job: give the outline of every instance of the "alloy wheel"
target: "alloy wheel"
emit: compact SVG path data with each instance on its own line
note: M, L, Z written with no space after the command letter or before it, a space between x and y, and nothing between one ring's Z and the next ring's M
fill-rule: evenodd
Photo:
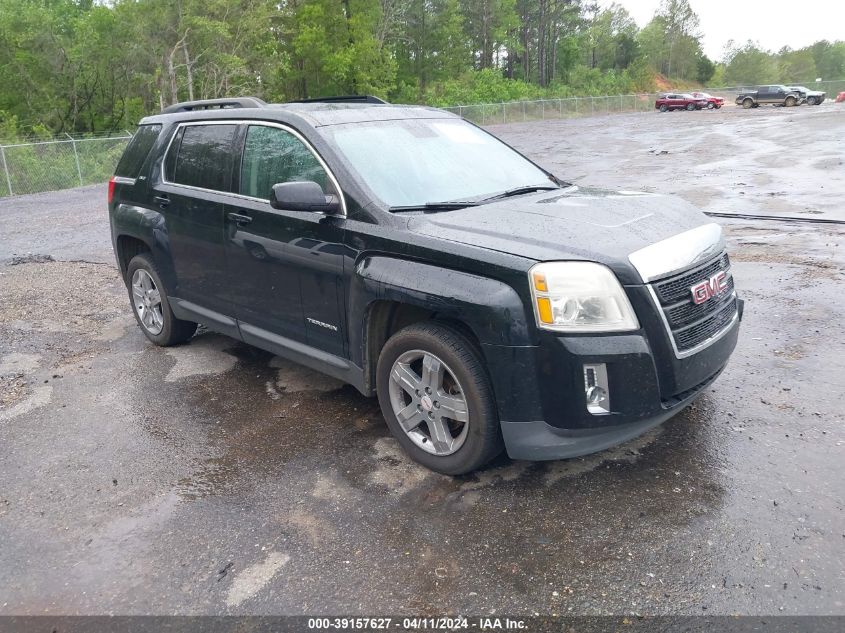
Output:
M145 269L137 269L132 276L132 288L133 306L143 327L152 335L160 334L164 325L161 294L150 274Z
M390 404L400 426L413 443L426 452L440 456L450 455L459 450L466 440L469 424L469 410L463 389L452 370L440 359L432 353L420 350L410 350L399 356L392 366L389 377Z

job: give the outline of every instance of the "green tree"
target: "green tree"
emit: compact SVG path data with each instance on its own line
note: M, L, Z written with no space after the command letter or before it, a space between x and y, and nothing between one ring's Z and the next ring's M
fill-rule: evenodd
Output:
M491 68L496 64L499 52L510 43L510 39L519 22L516 10L516 0L460 0L459 6L464 19L464 27L471 43L476 67L480 69Z
M836 79L845 78L845 42L839 41L832 43L822 40L813 44L809 48L813 56L818 74L824 79Z
M740 48L734 48L729 51L725 71L725 80L729 83L739 85L748 85L772 83L778 80L777 60L772 54L760 48L753 42L749 41Z
M811 50L805 49L794 51L788 48L784 48L778 54L778 62L779 80L789 83L795 83L803 81L811 81L815 79L817 75L816 63Z
M698 60L697 65L697 74L696 78L700 83L705 84L712 79L716 71L716 66L706 55L702 55Z

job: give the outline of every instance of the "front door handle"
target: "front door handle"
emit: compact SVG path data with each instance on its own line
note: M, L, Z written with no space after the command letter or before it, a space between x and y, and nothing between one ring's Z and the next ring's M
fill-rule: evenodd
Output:
M229 220L240 226L246 225L252 222L252 217L246 215L235 213L228 213L227 216Z
M158 204L160 208L164 209L166 207L170 205L170 201L167 195L154 196L154 201Z

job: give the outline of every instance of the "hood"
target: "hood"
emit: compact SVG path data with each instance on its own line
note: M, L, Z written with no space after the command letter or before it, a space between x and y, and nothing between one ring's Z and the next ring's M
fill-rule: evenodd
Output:
M409 229L421 235L480 247L539 261L562 260L583 260L599 262L611 267L623 283L642 283L640 277L627 258L630 254L649 245L710 222L702 213L686 202L676 197L648 193L586 189L573 186L560 191L546 191L467 208L411 217Z

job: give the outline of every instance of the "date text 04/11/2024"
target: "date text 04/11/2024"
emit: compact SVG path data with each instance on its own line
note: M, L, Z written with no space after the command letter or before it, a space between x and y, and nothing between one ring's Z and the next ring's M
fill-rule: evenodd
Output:
M354 618L309 618L307 627L311 630L395 630L416 631L421 630L448 631L473 629L480 630L523 630L527 627L523 620L506 618L484 617L472 619L460 617L419 617L393 618L375 617L371 618L361 617Z

